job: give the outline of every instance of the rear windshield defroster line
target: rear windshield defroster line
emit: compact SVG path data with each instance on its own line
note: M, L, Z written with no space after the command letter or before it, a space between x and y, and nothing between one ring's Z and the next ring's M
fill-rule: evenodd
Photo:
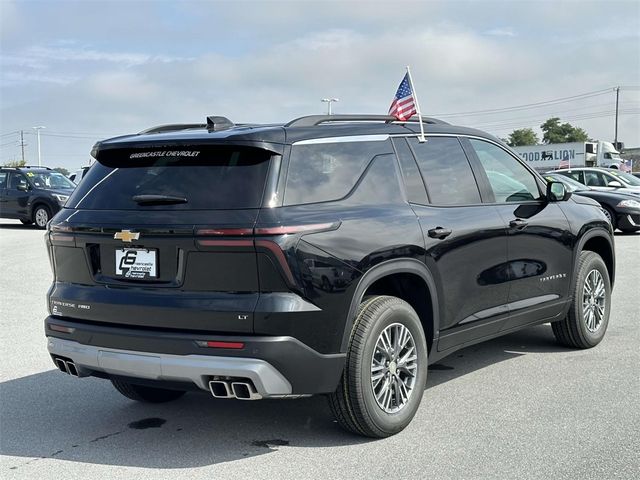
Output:
M196 210L257 208L261 205L272 152L254 147L201 146L124 149L112 149L99 152L97 164L89 171L68 202L68 207L101 210ZM132 198L146 195L184 198L188 201L172 204L140 204Z

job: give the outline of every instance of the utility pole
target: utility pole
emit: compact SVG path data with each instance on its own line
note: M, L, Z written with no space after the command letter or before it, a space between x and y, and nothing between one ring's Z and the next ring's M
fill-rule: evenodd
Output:
M615 119L615 135L614 144L616 149L618 149L617 145L618 139L618 124L619 102L619 97L620 87L618 86L615 88L616 92L616 98Z
M24 142L24 133L22 129L20 132L20 139L21 139L20 143L22 155L22 162L25 163L25 159L24 148L26 144Z
M41 153L40 134L40 130L47 127L41 126L34 126L33 129L36 130L37 134L38 157L38 166L41 166Z

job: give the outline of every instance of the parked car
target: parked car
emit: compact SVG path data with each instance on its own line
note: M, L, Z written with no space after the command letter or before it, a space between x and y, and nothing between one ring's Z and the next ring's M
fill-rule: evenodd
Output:
M601 206L612 225L614 230L617 228L624 232L634 232L640 230L640 200L637 196L621 193L622 190L604 191L596 190L580 183L567 176L550 173L543 175L549 181L559 181L565 184L568 190L575 194L596 200Z
M579 168L555 170L553 172L569 177L585 185L593 188L597 190L626 190L622 193L627 193L640 196L640 179L631 174L614 169L591 167L593 168Z
M47 239L54 279L48 294L49 315L45 322L49 353L60 370L73 376L107 378L122 395L139 402L163 402L177 399L190 389L208 391L213 397L249 400L326 394L338 423L348 431L372 437L386 437L404 429L416 413L425 389L428 366L459 349L533 325L550 322L557 341L572 348L590 348L601 342L607 328L615 270L613 229L596 201L570 193L562 182L548 182L522 162L503 142L483 132L425 117L426 141L421 141L417 121L400 122L389 116L322 115L298 118L283 125L235 125L224 117L209 117L206 124L164 126L98 143L94 148L95 164L51 223Z
M69 175L69 179L75 183L76 185L79 184L83 177L84 177L91 167L89 166L84 166L73 173Z
M69 197L75 186L66 176L47 167L26 166L17 168L7 167L0 168L0 217L5 218L19 219L23 224L33 224L38 228L44 229L47 223L60 209Z

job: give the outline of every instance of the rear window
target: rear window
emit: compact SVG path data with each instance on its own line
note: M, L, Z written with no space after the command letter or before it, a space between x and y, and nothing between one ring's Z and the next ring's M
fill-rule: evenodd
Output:
M168 147L164 149L135 149L107 150L99 153L98 162L87 173L67 203L71 208L129 210L192 210L257 208L261 206L270 160L272 153L265 150L247 147L234 148L205 146L191 147ZM142 204L133 199L151 195L163 197L185 198L186 202L174 203Z

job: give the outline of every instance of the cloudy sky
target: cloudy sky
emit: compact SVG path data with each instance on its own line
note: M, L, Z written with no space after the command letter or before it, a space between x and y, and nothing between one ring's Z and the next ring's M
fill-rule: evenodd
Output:
M37 148L32 126L42 125L42 163L74 169L88 162L91 145L100 138L139 131L162 123L201 122L210 114L225 115L237 122L276 122L325 111L320 99L328 96L340 98L334 113L386 113L406 65L411 65L423 114L436 115L453 123L478 127L504 138L515 128L536 127L552 115L586 129L592 138L613 141L614 131L615 86L621 86L619 137L628 146L640 146L640 1L449 1L445 2L357 1L108 1L0 1L0 162L20 159L19 131L24 129L25 154L29 163L37 163Z

